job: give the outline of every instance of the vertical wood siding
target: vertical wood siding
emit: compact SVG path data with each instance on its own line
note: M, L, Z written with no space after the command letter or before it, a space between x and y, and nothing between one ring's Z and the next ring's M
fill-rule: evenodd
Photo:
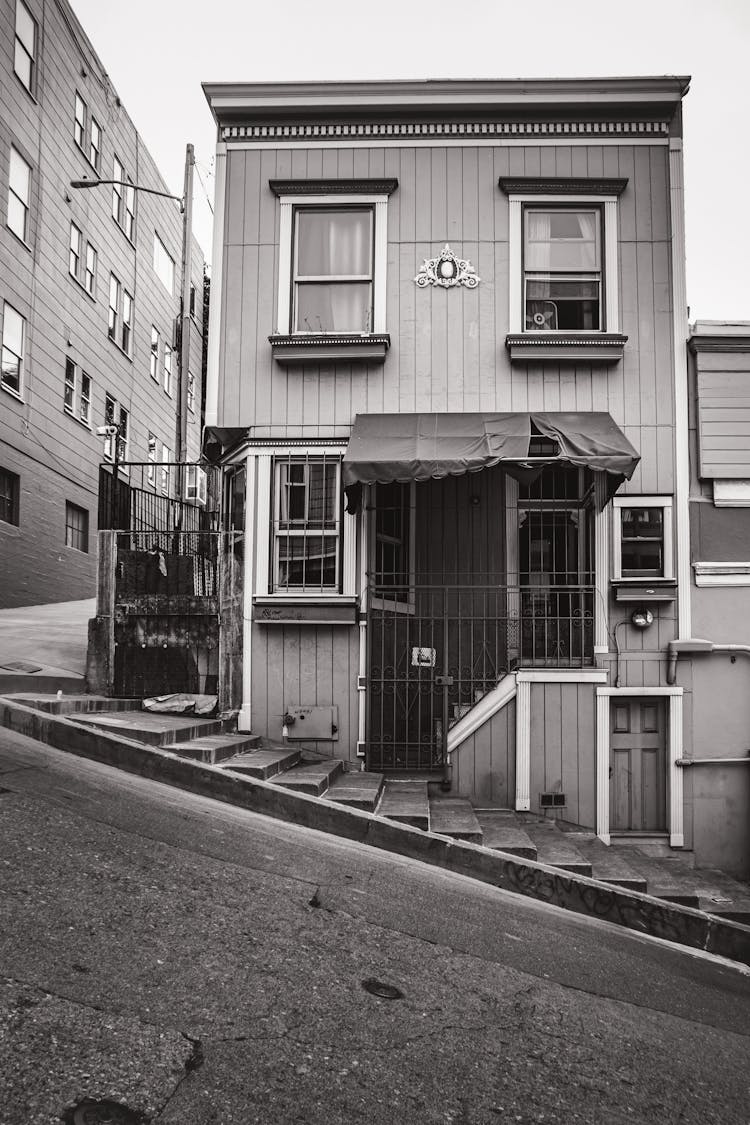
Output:
M539 793L544 792L561 792L567 794L567 807L559 813L564 820L594 829L596 823L595 754L595 686L590 684L533 683L531 689L531 811L539 811Z
M469 799L478 807L514 808L515 799L515 700L511 700L460 747L452 756L454 792Z

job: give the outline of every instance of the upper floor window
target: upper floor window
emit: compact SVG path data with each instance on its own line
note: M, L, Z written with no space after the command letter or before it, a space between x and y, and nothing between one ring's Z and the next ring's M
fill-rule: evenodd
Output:
M16 6L15 29L14 62L14 72L28 91L33 94L35 80L37 45L37 25L23 0L17 0Z
M11 145L10 152L7 225L22 241L27 242L29 233L30 195L31 187L31 167L15 148Z
M86 104L77 92L75 96L74 119L74 138L77 145L83 150L85 145L86 130L87 108Z
M156 327L152 325L151 333L150 356L150 373L151 377L158 382L159 378L158 366L159 358L159 353L160 333Z
M124 193L124 204L125 208L123 228L127 238L132 242L135 235L135 189L128 177Z
M65 412L76 418L86 425L90 425L91 409L91 378L71 358L67 356L65 371L64 404Z
M126 461L128 456L129 430L129 413L126 408L118 404L116 399L111 394L105 394L105 412L104 421L105 425L117 427L117 434L106 438L104 448L104 455L106 460L114 460L115 448L117 449L117 458L118 462Z
M174 260L168 252L158 234L154 233L154 240L153 262L155 272L171 296L174 294L174 282L175 264Z
M81 230L75 224L71 222L70 233L69 266L69 271L72 276L77 279L79 278L81 266L82 234Z
M2 386L20 396L23 388L24 368L24 358L26 338L26 319L12 306L5 301L3 308L2 345L0 367Z
M195 377L192 372L188 372L187 383L187 406L189 411L194 412L195 410Z
M130 356L131 353L133 321L133 298L125 289L123 292L121 338L120 343L123 351Z
M163 372L163 387L165 392L171 396L172 392L173 350L171 346L165 342L164 349Z
M101 149L101 128L96 120L92 115L90 124L89 145L89 161L98 173L100 167Z
M66 503L65 546L87 553L89 549L89 514L87 510L67 500Z
M89 294L93 297L95 293L97 262L98 255L96 249L89 243L86 244L86 252L84 278L84 286Z
M121 227L123 224L124 206L123 197L124 169L116 155L113 160L112 211L112 216Z
M273 561L272 592L295 591L305 593L338 592L340 588L341 501L340 496L340 457L295 457L278 458L275 464L273 519Z
M155 486L156 472L157 450L157 439L155 435L149 431L147 434L147 483L151 486Z
M16 526L19 524L19 507L20 479L18 475L10 471L0 467L0 521Z
M112 273L110 277L109 300L108 323L108 335L111 340L118 343L118 326L120 313L121 287L119 280Z
M523 274L525 331L599 331L602 327L601 214L598 208L544 207L526 206L524 210Z
M613 498L614 521L614 579L673 579L672 524L672 497L646 496L634 497L622 496Z

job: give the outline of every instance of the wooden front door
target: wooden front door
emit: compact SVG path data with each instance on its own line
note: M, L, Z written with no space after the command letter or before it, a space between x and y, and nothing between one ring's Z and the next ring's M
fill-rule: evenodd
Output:
M666 712L664 700L656 697L611 699L610 764L610 830L616 832L666 832Z

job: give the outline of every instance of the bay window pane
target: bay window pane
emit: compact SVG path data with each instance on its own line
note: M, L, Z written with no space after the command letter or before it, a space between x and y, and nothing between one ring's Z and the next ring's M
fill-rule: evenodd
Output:
M300 277L308 276L369 277L371 273L372 245L372 213L370 209L362 210L349 209L340 211L308 211L300 210L297 214L297 250L296 273Z
M326 332L367 332L371 330L372 288L370 282L331 283L306 283L296 285L296 313L294 331L315 333Z

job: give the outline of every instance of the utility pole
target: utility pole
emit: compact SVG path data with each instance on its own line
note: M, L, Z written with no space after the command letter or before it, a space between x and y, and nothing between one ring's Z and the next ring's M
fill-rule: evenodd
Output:
M192 231L194 148L193 144L187 144L184 176L180 314L179 318L178 387L178 409L176 429L176 459L178 463L176 489L178 498L182 498L185 487L182 466L187 459L188 385L190 346L190 310Z

